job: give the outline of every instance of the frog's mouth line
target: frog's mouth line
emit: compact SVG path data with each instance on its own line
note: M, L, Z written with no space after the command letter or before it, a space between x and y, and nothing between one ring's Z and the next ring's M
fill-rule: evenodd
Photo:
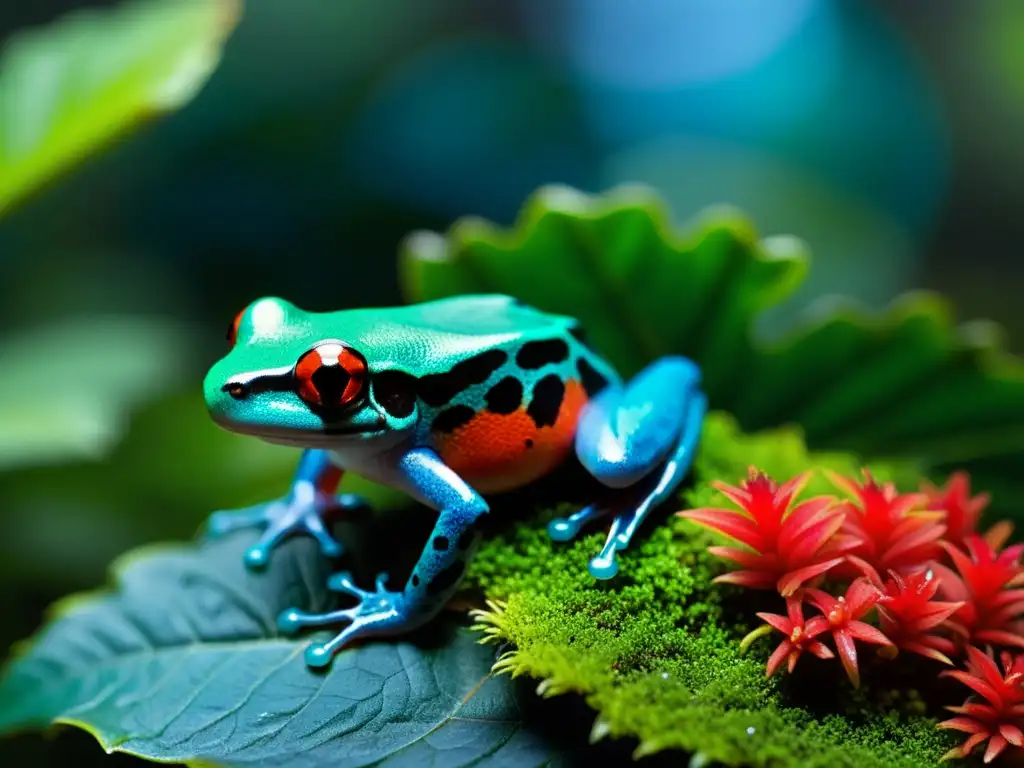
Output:
M382 434L386 431L383 419L372 425L343 427L325 427L324 431L302 430L269 427L264 425L251 425L224 418L214 417L214 421L222 428L233 433L256 437L271 443L295 447L311 447L336 445L342 437L370 437Z

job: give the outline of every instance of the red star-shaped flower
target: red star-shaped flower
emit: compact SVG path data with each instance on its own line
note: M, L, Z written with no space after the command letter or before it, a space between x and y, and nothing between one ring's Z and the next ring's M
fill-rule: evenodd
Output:
M934 601L940 583L931 569L921 569L904 577L894 571L890 571L890 579L885 584L877 605L881 631L893 642L892 654L898 649L928 657L946 664L953 664L948 655L956 653L956 644L948 638L940 636L932 631L944 623L964 603Z
M866 614L875 606L881 595L878 589L866 579L860 578L852 583L844 596L835 597L817 589L805 589L806 597L824 614L843 665L854 687L859 686L859 673L855 640L891 647L891 641L879 630L860 620Z
M788 661L787 668L791 674L801 654L807 651L823 659L834 658L831 650L815 638L829 629L828 621L823 616L816 616L805 622L802 609L802 600L794 598L790 598L786 600L788 617L769 613L760 613L756 615L773 628L786 636L769 658L766 667L766 676L772 676L784 661ZM759 633L756 629L748 638Z
M972 497L970 491L970 479L966 472L952 473L944 488L938 488L927 482L922 482L922 490L928 498L928 510L945 511L945 522L947 529L945 539L959 546L964 546L966 536L976 533L980 515L991 499L988 494L982 494Z
M947 599L964 602L949 620L949 625L971 643L1024 647L1020 618L1024 613L1024 589L1015 588L1024 585L1024 567L1019 563L1024 550L1024 544L1015 545L999 551L977 533L966 537L966 552L944 541L943 545L960 575L943 565L937 563L932 566L940 580L939 592Z
M1010 745L1021 747L1024 742L1024 735L1020 726L1024 711L1024 656L1013 657L1005 652L1001 655L1002 671L991 657L972 646L967 646L967 671L953 670L941 673L956 679L968 687L984 700L983 702L967 700L962 706L946 708L960 716L939 723L937 727L956 730L971 734L964 743L943 756L942 760L966 757L979 744L989 741L983 760L988 764Z
M947 529L944 539L962 548L966 546L966 537L979 532L980 517L990 501L990 494L982 493L972 497L970 487L970 476L965 472L961 471L951 474L944 488L938 488L927 482L922 482L922 490L928 497L928 509L945 512L945 522ZM1012 533L1014 527L1009 521L999 521L980 535L996 549L1002 548Z
M737 563L741 569L717 577L715 581L732 583L759 589L776 589L785 597L792 595L798 588L842 562L842 555L856 541L837 534L843 523L843 514L832 497L816 497L791 508L793 500L809 479L809 474L802 474L779 486L768 476L751 467L749 477L739 488L717 482L713 485L739 507L741 511L713 508L688 510L677 514L739 541L750 549L721 546L708 547L712 554Z
M942 554L938 541L946 531L942 512L925 510L927 495L919 493L900 494L892 483L877 484L868 469L863 469L864 483L859 484L833 473L827 473L834 484L850 493L857 501L842 501L845 519L841 532L858 542L849 552L849 560L876 583L881 583L880 573L893 569L902 574L919 569Z

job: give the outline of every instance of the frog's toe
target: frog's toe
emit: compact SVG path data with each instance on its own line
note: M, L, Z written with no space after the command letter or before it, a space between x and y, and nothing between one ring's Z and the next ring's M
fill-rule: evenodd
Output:
M304 627L319 626L341 623L348 623L336 636L327 642L310 645L305 652L306 663L313 668L322 668L329 665L334 655L352 641L368 637L394 634L404 631L412 626L400 593L391 593L379 590L362 600L357 607L320 614L311 614L296 610L285 611L278 618L278 628L284 634L292 634Z
M619 565L616 559L617 552L625 547L622 537L622 533L628 526L633 516L631 512L620 512L613 521L606 540L599 554L592 558L588 565L588 570L593 577L599 580L605 580L613 578L619 572Z
M249 525L263 524L264 529L259 539L244 555L245 564L250 568L259 569L266 567L273 551L281 541L295 534L306 533L316 540L323 555L329 558L338 558L343 552L343 548L328 531L321 517L321 505L293 500L289 502L278 501L264 506L259 510L260 519L252 518ZM250 514L250 510L240 510L239 521ZM235 527L244 527L241 523ZM231 525L238 521L232 521Z
M580 525L574 525L569 519L563 518L559 518L550 521L547 527L548 535L553 541L562 542L570 541L579 533Z
M381 606L377 605L381 599L393 595L385 588L389 577L387 573L377 574L374 591L363 590L355 584L352 575L348 572L340 572L331 575L328 579L328 589L350 595L359 599L362 604L376 608Z
M216 538L238 530L257 527L267 524L269 518L267 505L262 504L251 507L233 510L221 510L211 513L207 519L204 532L207 537Z
M607 555L599 555L591 559L588 565L588 570L595 579L602 580L607 580L612 578L618 573L619 567L614 552Z
M270 558L270 547L258 544L249 548L244 555L244 562L247 567L254 569L260 569L265 568Z
M326 626L354 620L359 612L351 608L323 613L310 613L296 609L289 609L282 612L277 618L277 627L280 633L287 635L292 635L304 628Z
M369 593L355 585L352 575L348 571L335 573L329 576L327 585L330 590L347 594L358 598L362 600L371 597Z
M312 644L307 647L304 655L307 666L316 669L321 669L330 665L335 651L332 651L328 644Z
M553 541L562 542L570 541L576 537L585 524L609 512L607 508L596 505L590 505L565 518L555 518L548 523L547 530L549 536Z
M329 558L339 558L343 553L343 548L327 529L319 513L302 515L301 526L303 530L315 538L323 555Z

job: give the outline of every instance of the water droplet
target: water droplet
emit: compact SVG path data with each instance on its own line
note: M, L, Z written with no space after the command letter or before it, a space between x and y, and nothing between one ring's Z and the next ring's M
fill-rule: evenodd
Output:
M667 672L663 672L660 676L664 679L668 679L669 677L669 673Z
M752 735L756 732L756 728L752 726L748 726L746 730L747 735Z

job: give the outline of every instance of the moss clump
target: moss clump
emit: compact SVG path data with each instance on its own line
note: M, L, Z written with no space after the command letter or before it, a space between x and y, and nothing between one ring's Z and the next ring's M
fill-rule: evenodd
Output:
M755 610L779 611L778 597L710 584L722 565L704 552L710 535L688 522L672 516L621 556L621 574L611 582L596 583L586 571L587 560L601 547L605 533L599 530L569 545L550 542L543 525L559 509L538 513L531 522L497 534L484 545L468 574L467 587L482 591L491 602L488 610L478 614L480 631L513 647L499 661L499 669L539 679L541 694L580 693L597 713L593 737L628 736L639 738L638 755L680 748L732 766L933 766L956 739L936 729L919 696L892 696L882 665L873 665L865 652L865 687L852 690L837 663L803 657L795 675L764 678L764 663L775 642L761 639L742 656L738 640L757 623ZM784 429L743 436L730 418L716 413L709 418L690 484L679 494L681 507L721 506L724 498L708 484L715 479L735 484L753 464L781 481L807 469L828 468L850 476L859 472L859 461L845 454L809 454L798 431ZM871 464L876 477L913 487L917 477L905 467ZM835 490L820 476L810 484L804 496Z

